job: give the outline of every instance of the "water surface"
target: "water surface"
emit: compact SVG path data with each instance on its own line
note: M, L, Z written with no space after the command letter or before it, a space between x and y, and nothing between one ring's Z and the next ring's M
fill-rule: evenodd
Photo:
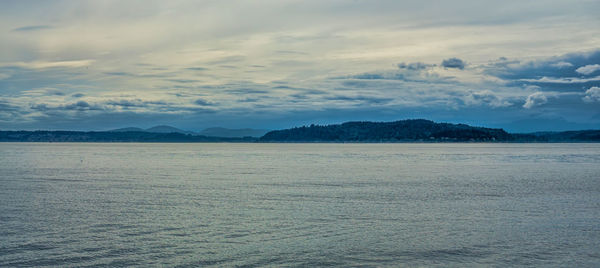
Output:
M0 266L249 266L479 266L546 266L599 267L600 261L600 144L238 144L34 143L0 143Z

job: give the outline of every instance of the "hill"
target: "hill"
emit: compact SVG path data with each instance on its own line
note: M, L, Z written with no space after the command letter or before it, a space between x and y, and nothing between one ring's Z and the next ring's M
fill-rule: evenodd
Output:
M157 133L175 133L190 134L194 134L193 132L187 131L182 130L177 128L165 125L158 125L160 126L156 126L146 129L146 132Z
M102 132L63 131L0 131L0 142L252 142L256 140L252 138L233 138L211 137L196 135L191 135L179 133L163 133L141 132L112 132L108 131Z
M140 132L159 133L174 133L189 134L193 135L197 133L189 131L182 130L171 126L163 125L159 125L146 129L144 129L136 127L128 127L111 130L107 131L110 132Z
M127 128L122 128L111 130L108 131L110 132L143 132L147 131L141 128L133 127L125 127Z
M209 128L205 129L198 134L206 136L223 137L260 137L269 132L269 130L259 129L252 129L248 128L242 129L231 129L218 127Z
M413 120L404 120L392 122L349 122L341 124L321 126L317 125L306 126L283 130L271 131L260 138L260 141L271 142L381 142L422 141L436 141L440 142L453 141L511 141L515 139L508 133L501 129L474 127L462 124L436 123L430 120L417 119Z

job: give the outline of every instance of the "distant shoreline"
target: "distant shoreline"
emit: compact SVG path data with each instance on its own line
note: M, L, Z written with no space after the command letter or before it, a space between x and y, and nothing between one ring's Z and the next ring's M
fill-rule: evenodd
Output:
M205 143L218 142L241 143L575 143L600 142L600 130L589 130L554 132L514 133L509 133L501 129L478 127L461 124L439 123L422 119L412 119L389 122L349 122L331 125L312 125L271 131L260 137L223 137L199 135L179 132L115 131L0 131L0 142L128 142L151 143Z

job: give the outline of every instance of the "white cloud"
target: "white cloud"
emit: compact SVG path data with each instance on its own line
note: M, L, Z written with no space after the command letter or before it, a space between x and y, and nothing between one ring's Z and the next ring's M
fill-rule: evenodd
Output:
M547 97L541 92L535 92L527 97L525 104L523 106L524 108L529 109L533 107L541 105L547 103Z
M595 81L600 81L600 76L595 76L597 77L587 78L581 78L565 77L561 78L549 77L543 77L539 79L520 79L519 81L539 83L549 83L568 84L583 83Z
M595 102L600 101L600 87L590 87L585 93L586 96L582 98L586 102Z
M582 67L580 67L577 69L575 71L581 74L588 75L589 75L599 70L600 70L600 64L595 64L591 65L587 65Z
M562 61L560 62L558 62L550 65L552 66L560 69L561 68L571 67L574 65L568 62Z

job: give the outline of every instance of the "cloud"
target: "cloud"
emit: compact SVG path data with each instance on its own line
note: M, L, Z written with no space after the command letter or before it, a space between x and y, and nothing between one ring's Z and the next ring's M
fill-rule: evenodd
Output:
M357 79L363 79L367 80L376 79L385 79L385 78L382 74L368 73L362 73L364 74L359 74L352 76L352 78Z
M19 109L19 107L15 105L13 105L8 102L1 100L0 101L0 111L5 112L14 111L18 111Z
M480 105L484 104L493 107L505 107L513 105L511 101L503 99L490 90L482 90L484 91L473 92L467 96L466 101L467 104L476 105Z
M214 103L204 99L198 99L193 102L196 104L202 106L211 106L215 105Z
M257 98L246 98L242 99L239 99L238 102L247 103L252 103L257 102L260 100Z
M26 32L44 30L53 28L53 26L47 25L33 25L31 26L26 26L13 29L12 31L17 32Z
M519 81L529 82L540 83L545 83L566 84L578 84L592 82L596 81L600 81L600 76L596 76L598 77L587 78L565 77L558 78L552 77L544 77L537 79L520 79Z
M498 78L500 82L507 86L516 87L525 87L534 85L540 87L538 91L545 92L553 91L568 92L580 92L584 88L588 88L596 86L600 86L600 76L594 76L593 70L600 61L600 49L586 52L571 53L558 56L542 58L531 61L514 61L510 63L506 60L501 60L495 61L479 66L475 66L475 69L479 69L484 74ZM586 72L592 76L582 76L582 72Z
M80 98L86 95L82 94L83 93L74 93L76 94L72 94L71 97L76 98Z
M600 63L592 50L598 48L599 27L589 27L597 24L598 1L580 1L575 5L567 1L537 2L497 2L457 1L440 3L411 1L305 1L300 5L294 1L161 1L151 0L141 8L138 3L109 0L100 2L67 0L59 2L0 2L0 12L5 32L0 38L0 98L8 98L10 106L23 107L24 116L15 114L14 124L22 118L33 121L40 112L29 109L32 104L45 103L51 108L80 107L75 110L65 110L69 117L62 119L54 109L55 117L36 121L40 125L71 121L70 129L78 129L82 126L114 124L111 115L128 113L119 118L130 121L142 119L146 122L157 120L188 120L188 126L197 126L198 122L236 122L243 124L294 126L289 117L297 115L298 121L353 119L357 117L378 120L412 115L435 118L439 115L466 119L495 117L509 121L537 111L521 108L530 93L543 92L548 99L543 112L563 113L571 120L585 121L595 104L581 105L585 90L600 86L597 80L576 80L593 78L598 72L584 76L575 69ZM24 90L55 87L65 95L31 95ZM551 91L579 93L568 101L555 99ZM215 111L213 121L198 115L202 109ZM76 103L79 99L104 111L90 110ZM248 120L259 114L273 116L262 121ZM305 88L320 89L323 94L307 94ZM223 115L234 111L241 120ZM459 58L461 64L448 62L452 56ZM330 109L337 114L310 112ZM150 104L147 100L162 100L165 104ZM590 51L560 56L555 55L574 51ZM205 103L194 103L200 97ZM211 101L219 105L206 106Z
M114 76L135 76L134 74L126 72L106 72L103 74Z
M393 101L393 98L374 97L368 96L349 96L337 95L335 96L329 96L324 98L327 100L337 101L352 102L356 102L372 104L382 104L387 103Z
M573 64L569 63L570 62L561 61L560 62L552 63L549 65L553 67L560 68L573 67Z
M484 67L484 73L498 77L510 81L524 79L538 80L543 77L560 79L565 78L576 78L581 75L575 66L584 66L600 64L600 49L587 52L571 53L555 57L549 57L536 60L523 62L519 61L508 64L499 64L505 61L494 62Z
M192 79L165 79L168 81L179 83L187 84L188 83L196 83L200 82L200 80Z
M600 100L600 87L590 87L585 93L585 97L583 97L583 101L588 102L599 102Z
M35 97L54 96L63 96L67 95L62 91L54 88L36 88L34 89L26 90L22 91L22 95L27 96Z
M599 70L600 70L600 64L591 64L593 65L588 65L581 67L577 68L575 71L578 73L585 75L589 75Z
M464 69L466 64L463 60L456 58L448 58L450 59L443 60L441 66L443 66L445 68L451 68Z
M200 67L190 67L186 68L187 70L198 71L204 71L209 70L208 68Z
M0 63L0 67L17 67L29 69L59 68L61 67L66 68L73 68L90 66L95 60L73 60L69 61L42 61L22 62L4 63Z
M104 102L106 105L117 106L128 108L133 107L147 107L155 105L162 106L168 105L169 104L165 101L152 101L137 99L122 99L118 100L109 100Z
M45 103L31 105L31 109L39 111L45 111L43 112L52 111L86 111L95 110L99 111L105 109L102 107L97 105L93 105L85 101L79 101L60 105L52 105Z
M266 94L270 93L270 91L258 89L244 88L233 88L235 89L230 89L224 90L227 92L233 94L241 94L239 95L248 94Z
M547 103L547 97L541 92L535 92L527 97L525 104L524 103L523 108L530 109L536 106L538 106Z
M90 104L85 101L78 101L74 103L73 103L63 106L64 109L71 110L82 110L91 109L92 107Z
M421 70L436 66L435 64L428 64L421 62L417 62L407 63L403 62L396 65L399 69L416 70Z

